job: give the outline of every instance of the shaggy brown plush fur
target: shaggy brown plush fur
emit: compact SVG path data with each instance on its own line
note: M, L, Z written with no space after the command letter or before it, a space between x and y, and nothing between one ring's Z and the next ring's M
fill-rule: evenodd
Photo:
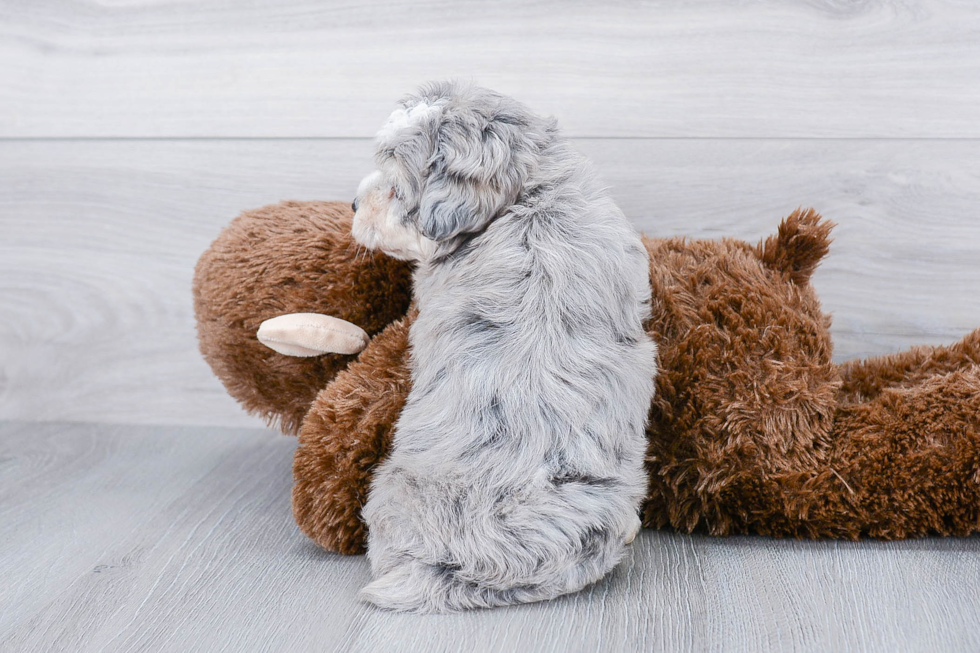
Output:
M831 225L811 211L798 211L783 221L777 234L754 246L735 240L645 239L650 254L653 315L647 327L659 346L660 370L648 428L650 489L643 515L644 525L724 535L745 532L797 537L902 538L933 533L963 535L980 530L980 329L952 347L921 347L902 354L834 365L828 323L808 279L828 248ZM362 552L367 532L359 517L374 466L387 454L392 428L408 392L409 265L383 257L356 252L349 235L350 209L341 203L289 203L242 215L199 262L195 293L202 352L234 397L290 432L303 420L294 467L293 511L302 530L325 548L345 553ZM259 345L254 332L263 319L287 312L323 312L363 326L374 339L357 357L285 358Z
M410 389L408 366L408 331L415 314L414 309L374 338L356 361L317 396L303 425L294 461L293 511L297 521L308 536L327 548L346 554L361 553L367 537L366 527L360 519L360 508L366 501L373 468L388 452L393 428Z
M823 315L808 278L828 249L830 225L810 211L794 213L781 224L778 235L753 248L739 241L648 240L654 303L650 332L660 348L661 365L649 428L648 466L651 482L643 524L654 527L669 525L685 531L702 529L718 536L751 531L779 536L858 538L863 535L892 539L929 534L968 534L980 526L980 331L949 348L920 348L904 354L834 366L828 316Z

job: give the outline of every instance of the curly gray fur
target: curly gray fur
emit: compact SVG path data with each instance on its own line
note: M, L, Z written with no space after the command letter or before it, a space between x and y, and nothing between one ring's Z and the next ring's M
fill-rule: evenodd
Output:
M646 489L644 431L654 387L655 348L644 329L650 302L647 253L640 239L585 160L560 136L555 120L538 117L512 99L487 89L437 82L406 98L378 136L377 171L358 193L362 204L372 191L390 222L420 243L391 252L419 260L413 283L419 314L410 331L412 389L396 426L390 457L378 467L363 515L369 527L368 554L375 580L362 591L362 598L379 606L402 611L443 612L542 600L577 591L603 577L617 564L640 524L636 513ZM353 233L364 245L385 248L384 237L359 208Z

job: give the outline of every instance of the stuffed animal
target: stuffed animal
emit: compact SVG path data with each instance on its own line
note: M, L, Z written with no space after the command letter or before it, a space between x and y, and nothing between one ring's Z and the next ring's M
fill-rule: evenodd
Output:
M949 347L918 347L902 353L835 365L829 323L808 280L828 250L831 225L809 210L795 212L780 223L777 234L755 245L736 240L643 239L649 252L653 315L646 328L658 346L659 370L647 428L649 489L641 517L644 526L723 535L752 532L781 537L897 539L931 534L964 535L980 530L980 329ZM411 264L359 248L350 237L352 210L343 202L287 202L245 213L233 221L202 256L195 271L194 296L201 352L228 390L248 410L300 438L294 461L293 510L301 530L324 548L346 554L363 553L367 532L360 516L375 466L387 455L393 427L410 388L408 330L415 314L411 304Z

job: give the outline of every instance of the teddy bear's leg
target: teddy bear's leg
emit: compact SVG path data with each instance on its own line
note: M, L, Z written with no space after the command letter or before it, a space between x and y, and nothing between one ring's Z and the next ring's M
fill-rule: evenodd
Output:
M872 400L841 405L836 417L829 465L806 484L800 497L810 507L805 534L816 537L858 537L864 535L889 539L896 539L931 534L966 535L980 530L980 365L971 365L945 373L940 372L915 383L882 388ZM948 361L944 352L939 359Z
M352 212L348 204L339 202L285 202L245 213L233 220L198 261L193 285L195 312L201 353L230 393L251 413L258 414L288 433L296 433L316 394L356 357L352 355L332 354L307 358L284 356L261 344L255 335L262 321L289 313L322 313L353 323L372 336L406 313L411 298L411 268L408 264L357 246L350 236Z
M303 532L326 549L345 554L363 553L368 532L360 517L361 509L366 501L374 468L387 455L394 425L401 411L410 388L408 364L408 332L415 310L377 335L359 357L317 396L302 425L294 461L294 482L292 500L295 519Z
M876 397L883 389L891 387L911 387L934 375L948 373L980 364L980 328L958 342L948 346L933 347L925 346L916 347L904 352L861 360L850 361L840 366L843 381L842 392L846 402L858 402Z

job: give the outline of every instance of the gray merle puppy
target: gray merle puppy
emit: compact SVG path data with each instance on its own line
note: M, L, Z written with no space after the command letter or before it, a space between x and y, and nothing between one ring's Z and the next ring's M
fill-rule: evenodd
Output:
M375 579L362 592L362 598L381 607L402 611L441 612L543 600L578 590L606 575L618 562L640 527L637 510L646 490L644 430L654 388L655 347L643 328L650 311L649 259L639 237L598 180L589 163L570 148L553 119L539 117L514 100L484 88L437 82L404 99L377 136L376 170L359 185L352 232L358 243L417 263L413 284L419 314L410 331L412 389L395 428L391 456L377 468L363 515L369 529L368 554Z

